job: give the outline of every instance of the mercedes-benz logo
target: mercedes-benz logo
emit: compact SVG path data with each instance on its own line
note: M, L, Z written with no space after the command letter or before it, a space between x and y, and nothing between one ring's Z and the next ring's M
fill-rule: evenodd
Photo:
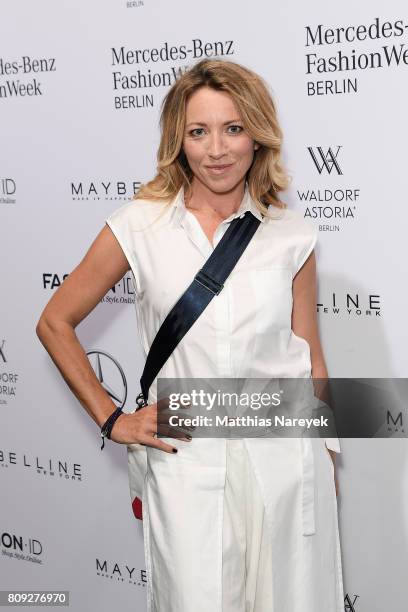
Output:
M111 355L104 351L96 350L91 350L86 353L91 364L99 381L105 390L117 406L122 408L125 404L127 396L127 384L124 372L117 360Z

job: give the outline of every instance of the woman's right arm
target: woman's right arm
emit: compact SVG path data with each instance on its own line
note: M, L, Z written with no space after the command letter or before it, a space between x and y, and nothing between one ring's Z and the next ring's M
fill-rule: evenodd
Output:
M100 428L117 407L100 383L75 332L76 327L96 306L106 294L124 275L129 269L129 264L113 232L106 223L99 233L79 264L66 278L46 305L37 323L36 330L37 335L72 392L94 421ZM120 415L112 429L111 439L122 444L140 443L155 447L171 453L173 447L159 439L153 438L157 422L157 404L152 404L134 413Z

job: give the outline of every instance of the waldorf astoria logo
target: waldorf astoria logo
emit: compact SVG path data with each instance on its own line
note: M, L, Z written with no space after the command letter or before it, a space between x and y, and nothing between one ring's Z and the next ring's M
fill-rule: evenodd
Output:
M12 370L8 363L6 344L6 340L4 338L0 340L0 406L8 405L10 400L14 399L16 397L19 374Z
M95 560L96 566L96 575L105 578L119 582L142 587L145 587L147 583L147 574L145 569L137 568L134 566L126 564L125 563L106 559L102 560L96 556Z
M70 193L73 201L92 201L109 200L124 201L131 200L140 187L141 181L130 179L132 180L127 180L99 179L97 180L89 180L85 181L79 180L70 182Z
M306 146L308 165L312 167L319 185L301 188L297 188L298 201L304 206L304 216L318 222L319 231L340 231L344 223L354 220L357 212L356 204L360 197L360 189L354 186L349 186L342 184L332 184L339 179L344 184L344 164L343 145L336 144L327 146L317 145Z
M325 170L329 175L334 169L339 175L343 174L338 160L338 155L342 145L338 145L333 151L331 147L325 150L320 146L315 147L309 146L307 148L319 174L320 174Z
M0 363L6 363L7 361L5 354L5 339L2 339L0 347Z
M345 612L357 612L357 605L356 607L357 599L361 597L360 596L355 594L352 595L347 593L346 594L344 598L344 608Z

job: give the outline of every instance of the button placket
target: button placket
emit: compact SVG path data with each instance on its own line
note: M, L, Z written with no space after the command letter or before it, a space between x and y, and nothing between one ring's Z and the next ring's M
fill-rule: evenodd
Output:
M214 297L213 301L214 305L214 313L216 332L215 331L216 356L217 370L220 377L232 377L231 352L231 339L230 335L231 323L230 301L232 297L228 286L227 279L226 284L220 293ZM213 243L212 245L202 228L200 223L193 213L185 209L181 224L191 241L199 250L206 260L214 250L228 228L230 223L237 217L242 218L245 214L245 212L240 211L223 220L218 226L213 236Z
M217 369L220 377L232 377L231 366L231 351L230 328L231 323L230 318L230 305L231 293L230 293L227 279L221 292L214 298L215 304L214 310L216 323ZM218 227L214 235L214 249L227 230L229 225L229 220L224 220Z

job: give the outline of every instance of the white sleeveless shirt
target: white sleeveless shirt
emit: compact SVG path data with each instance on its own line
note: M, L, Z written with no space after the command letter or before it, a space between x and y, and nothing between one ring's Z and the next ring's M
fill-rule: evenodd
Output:
M253 201L246 183L244 195L238 210L220 223L216 230L211 244L197 219L185 206L183 187L171 202L164 204L146 200L132 200L117 208L106 220L117 239L129 263L134 286L137 322L143 349L146 355L162 322L221 239L232 220L249 210L262 222L226 282L220 294L215 296L178 345L159 373L162 378L298 378L311 376L310 348L306 340L294 334L291 328L292 300L292 280L314 248L317 238L317 229L297 211L270 206L269 210L274 218L263 217ZM340 452L338 438L326 438L326 447ZM157 401L157 378L149 390L149 403Z

